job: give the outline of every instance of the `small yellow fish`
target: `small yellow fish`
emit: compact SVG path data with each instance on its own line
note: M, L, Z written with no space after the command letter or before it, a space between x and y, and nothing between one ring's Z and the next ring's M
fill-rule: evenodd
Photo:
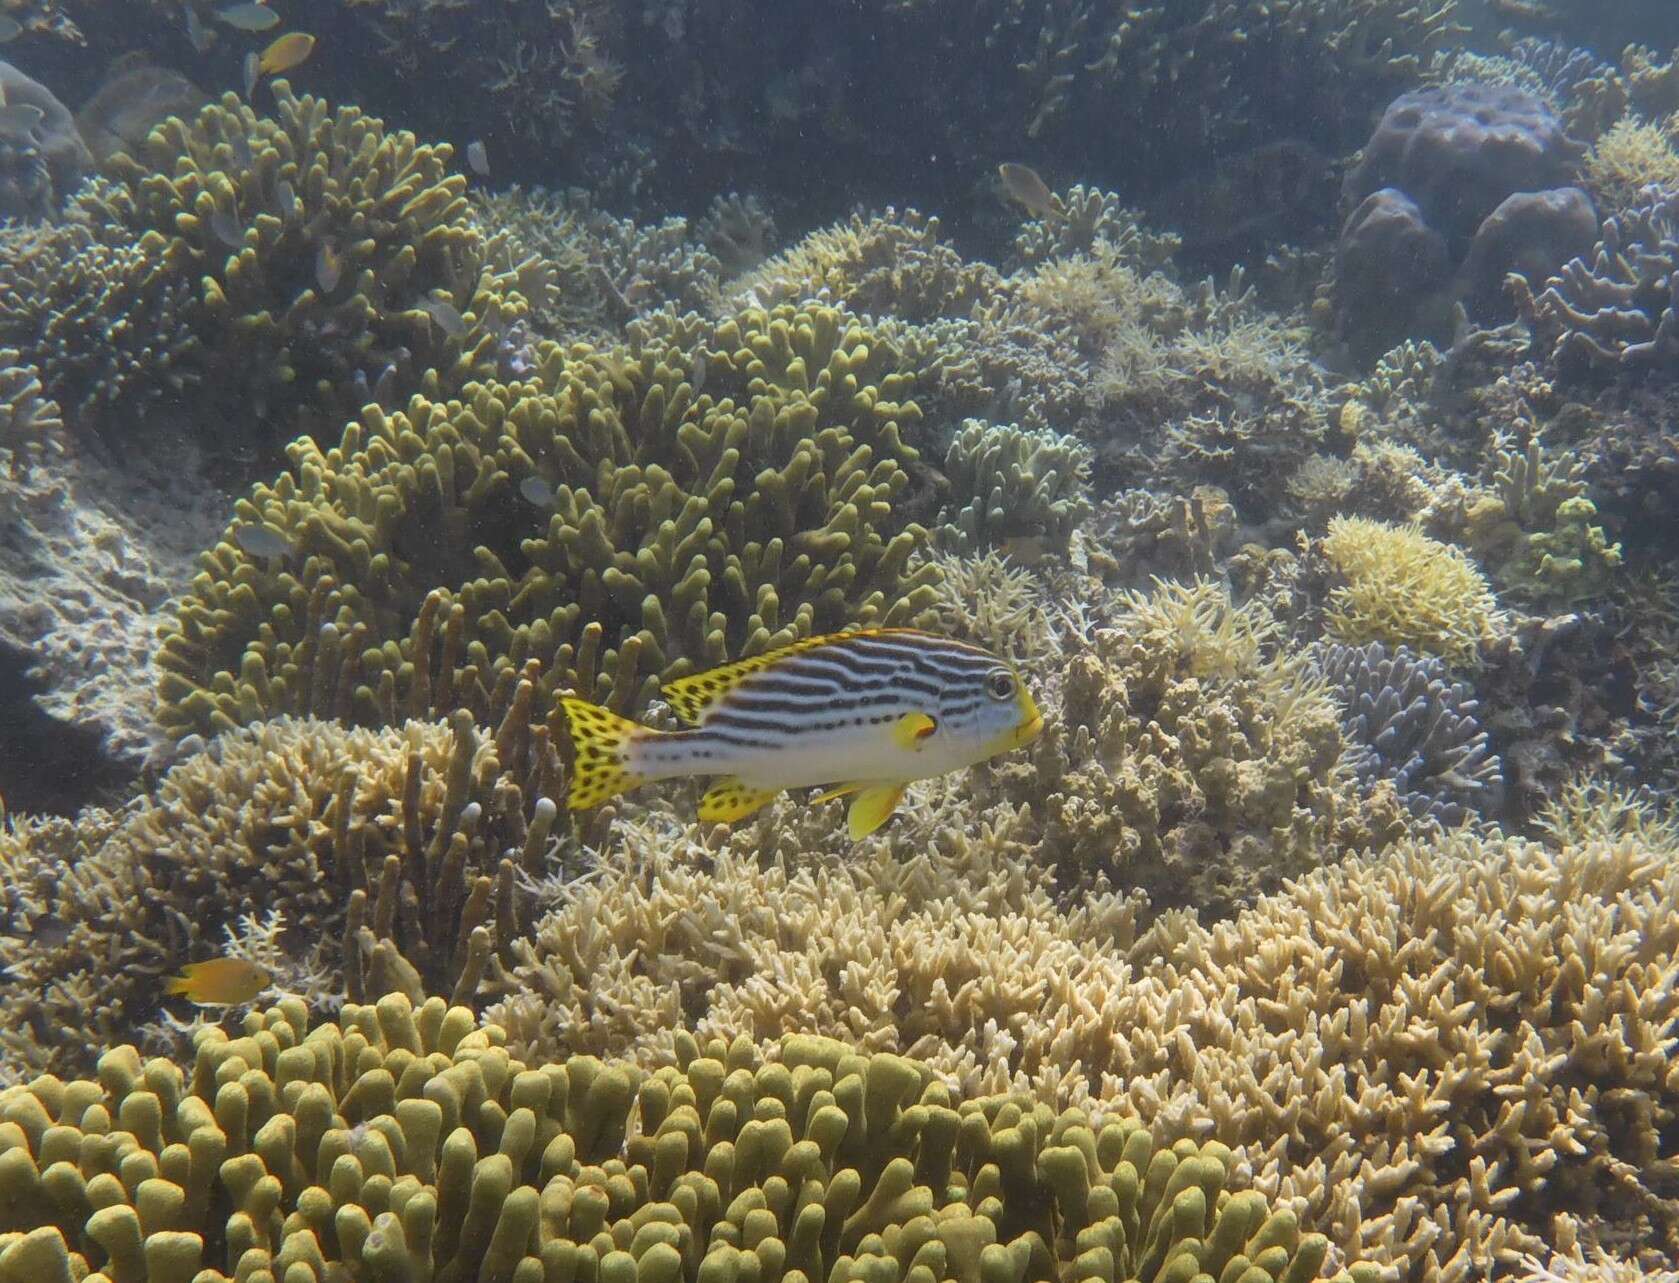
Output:
M260 75L270 75L282 73L299 65L309 58L316 44L316 39L311 33L291 32L277 38L264 49L258 61L258 67Z
M876 629L817 637L668 683L662 690L675 713L695 729L667 732L644 727L576 697L563 697L576 754L568 805L581 810L654 780L722 775L700 801L699 818L708 822L732 822L754 813L785 789L827 786L814 802L852 795L847 827L854 841L878 829L894 812L908 783L958 770L1029 743L1040 731L1044 720L1019 675L1009 664L974 646L913 629Z
M252 962L240 958L223 957L184 966L181 974L168 979L165 990L166 994L182 996L199 1005L241 1005L250 1002L271 985L271 977L265 969Z
M1059 200L1035 171L1027 166L1014 163L1003 163L998 166L999 177L1008 196L1039 217L1052 220L1062 217L1063 211Z

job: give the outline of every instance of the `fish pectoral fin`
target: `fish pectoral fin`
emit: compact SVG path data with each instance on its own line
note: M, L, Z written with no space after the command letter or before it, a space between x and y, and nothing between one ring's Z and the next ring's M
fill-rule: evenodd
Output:
M773 799L782 790L756 788L734 775L720 780L709 788L699 803L698 816L702 821L732 823L753 814Z
M892 726L891 733L892 740L898 747L907 751L918 751L923 745L924 741L936 731L937 723L934 718L924 712L911 712L905 714Z
M879 829L893 814L905 791L906 783L885 783L865 786L852 801L848 814L848 829L851 840L857 841Z
M810 805L816 805L828 802L857 792L869 786L866 782L852 782L825 790L809 799Z

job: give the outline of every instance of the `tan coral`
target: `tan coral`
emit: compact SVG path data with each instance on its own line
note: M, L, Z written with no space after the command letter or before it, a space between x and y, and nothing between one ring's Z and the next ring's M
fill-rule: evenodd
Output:
M1314 871L1224 923L1204 927L1177 913L1142 931L1136 902L1102 892L1059 906L1041 868L1018 856L1027 818L1001 806L958 829L949 813L913 811L903 830L862 852L814 854L817 829L791 811L730 837L652 823L630 826L596 878L571 886L522 952L518 991L493 1012L523 1056L572 1045L668 1063L682 1023L718 1037L775 1038L790 1029L814 1030L927 1059L971 1091L1023 1088L1054 1104L1096 1102L1146 1123L1158 1137L1215 1136L1233 1145L1257 1185L1353 1256L1384 1264L1411 1283L1457 1283L1540 1250L1553 1207L1568 1206L1679 1260L1679 1231L1669 1201L1679 1086L1672 1062L1679 1017L1679 853L1623 838L1561 846L1459 835L1409 841L1391 855Z

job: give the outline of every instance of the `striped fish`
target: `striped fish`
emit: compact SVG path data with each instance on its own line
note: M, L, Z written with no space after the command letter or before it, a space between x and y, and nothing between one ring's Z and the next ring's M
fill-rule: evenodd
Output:
M586 809L651 781L694 776L722 776L700 800L699 818L730 823L752 814L785 789L824 786L815 803L851 795L847 826L854 841L876 830L892 815L909 782L958 770L1025 744L1041 731L1042 716L1018 674L1008 664L979 648L913 629L875 629L817 637L668 683L663 691L674 712L694 729L661 733L575 697L562 698L576 753L568 805Z

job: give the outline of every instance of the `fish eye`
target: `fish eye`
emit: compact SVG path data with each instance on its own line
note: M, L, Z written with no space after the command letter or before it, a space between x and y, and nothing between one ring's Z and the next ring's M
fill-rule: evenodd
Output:
M1015 692L1015 678L1008 670L998 669L988 674L985 680L985 689L992 698L1000 701L1011 698Z

